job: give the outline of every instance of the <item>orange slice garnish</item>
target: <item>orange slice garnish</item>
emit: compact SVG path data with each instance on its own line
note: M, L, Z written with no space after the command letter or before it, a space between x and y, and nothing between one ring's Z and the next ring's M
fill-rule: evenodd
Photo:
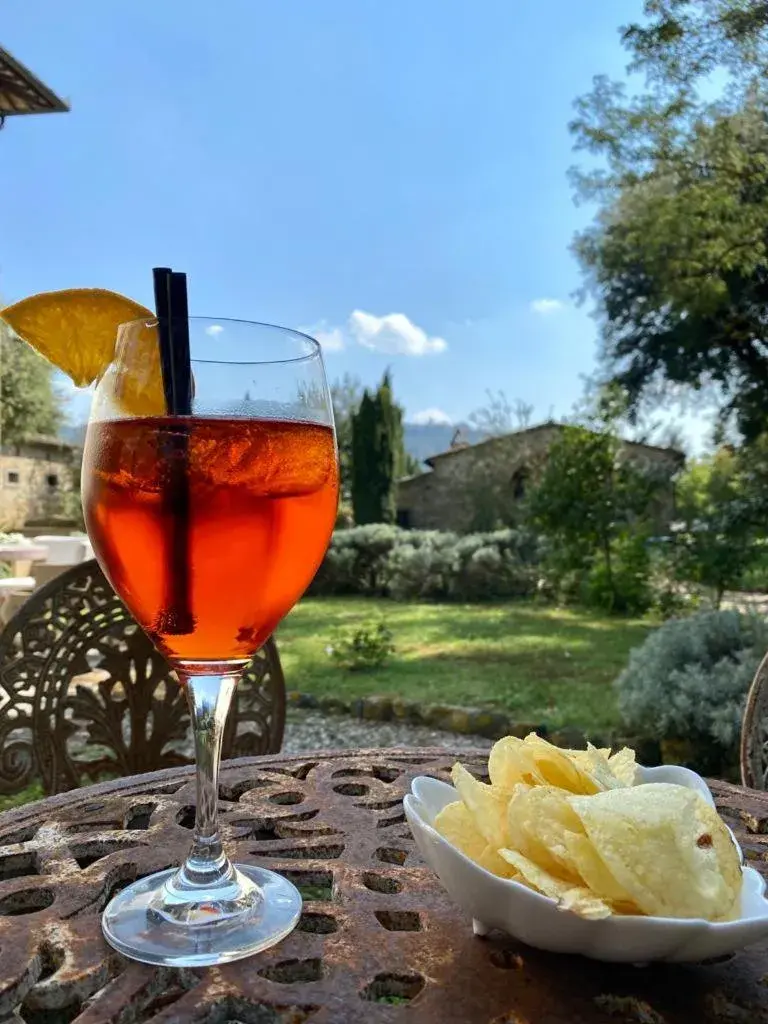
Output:
M71 289L60 291L39 293L0 310L0 316L18 336L69 377L76 386L90 386L101 377L113 361L119 325L133 320L154 319L154 313L132 299L104 289ZM165 411L156 327L140 327L137 343L132 345L125 364L116 365L115 399L126 413L137 416L161 414Z

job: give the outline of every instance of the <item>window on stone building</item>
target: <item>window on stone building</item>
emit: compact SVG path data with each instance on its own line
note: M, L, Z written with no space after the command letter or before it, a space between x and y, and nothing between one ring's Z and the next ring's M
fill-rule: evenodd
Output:
M15 471L7 471L7 483L10 485L18 485L20 482L20 476L19 472Z
M398 509L396 515L396 525L405 529L409 529L411 525L411 514L409 509Z
M58 475L54 474L48 474L46 478L47 483L48 487L52 489L56 489L59 484L59 480Z

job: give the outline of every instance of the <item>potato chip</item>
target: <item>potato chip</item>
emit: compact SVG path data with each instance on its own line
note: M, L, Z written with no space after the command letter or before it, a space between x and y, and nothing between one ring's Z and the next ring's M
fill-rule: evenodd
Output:
M509 804L507 815L508 823L509 846L518 851L544 869L570 879L575 883L580 880L573 867L572 860L564 838L569 829L585 835L582 823L568 803L567 793L554 787L532 787L518 786Z
M532 732L522 740L512 737L506 737L494 744L489 756L489 773L492 786L511 793L515 786L521 782L530 785L552 785L576 794L589 794L619 785L619 781L609 768L608 761L609 750L597 750L591 747L586 751L572 751L562 750Z
M599 791L602 787L591 775L566 755L563 751L534 734L530 734L523 741L530 750L534 760L538 779L541 783L556 786L576 794L591 794Z
M573 868L588 889L596 895L612 905L614 912L628 914L639 914L640 910L623 887L618 883L585 833L569 832L564 837L564 843L568 851Z
M698 792L679 785L657 783L611 790L588 797L571 796L568 801L581 820L592 844L618 884L645 914L678 918L703 918L713 921L731 919L736 912L741 885L741 869L737 850L726 827L717 813Z
M507 844L507 820L506 816L507 798L504 793L478 780L461 765L457 763L452 770L452 780L459 795L470 814L476 828L494 851Z
M477 829L470 813L464 803L460 800L446 805L438 814L434 821L434 829L450 843L472 860L478 862L487 847L487 842Z
M477 862L482 867L494 874L500 877L519 880L519 874L516 868L500 856L499 852L488 845L484 850Z
M499 852L502 858L510 863L519 873L523 882L540 893L555 900L562 909L569 910L588 918L597 919L610 916L611 908L606 902L593 895L586 887L574 884L572 880L561 878L543 868L517 851L502 848Z
M606 788L615 788L615 780L626 786L635 785L637 768L634 751L629 748L624 748L613 755L610 748L596 748L589 744L587 750L563 749L562 752L578 767L595 778L595 764L599 766L597 770L599 782L606 763L612 777L609 784Z
M588 750L581 750L561 748L563 753L576 763L581 768L588 769L590 761ZM611 748L596 748L601 755L607 759L611 756Z
M488 768L490 780L492 786L506 792L511 793L517 784L525 781L525 776L530 774L535 767L529 751L525 749L523 741L515 737L510 736L499 740L493 746L489 754Z
M489 845L477 828L471 814L463 802L459 800L447 805L439 812L434 821L434 828L453 846L482 867L494 874L504 877L514 877L517 873L513 867L499 856L497 850Z
M634 786L637 779L637 771L636 756L634 751L627 747L608 757L608 765L613 774L626 786Z
M599 790L618 788L623 784L612 771L609 761L600 750L589 744L586 752L588 765L587 772L597 785Z

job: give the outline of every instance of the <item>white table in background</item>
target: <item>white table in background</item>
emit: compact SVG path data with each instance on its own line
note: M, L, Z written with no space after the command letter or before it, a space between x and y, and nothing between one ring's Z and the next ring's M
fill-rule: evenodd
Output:
M28 543L0 543L0 561L12 563L14 575L21 575L16 570L16 566L20 563L43 561L48 557L48 548L42 544L32 542Z
M48 547L34 542L0 543L0 562L11 562L13 575L9 578L0 578L0 626L4 626L9 619L28 596L35 589L36 583L35 579L27 574L30 563L43 562L48 556Z

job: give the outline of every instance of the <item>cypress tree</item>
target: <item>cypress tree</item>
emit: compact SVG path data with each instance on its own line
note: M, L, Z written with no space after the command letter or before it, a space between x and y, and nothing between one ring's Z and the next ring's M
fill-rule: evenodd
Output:
M358 409L351 417L352 435L352 453L351 496L355 523L359 525L380 521L379 514L380 510L375 485L377 454L377 411L375 398L365 389Z
M394 400L389 372L386 372L374 396L365 390L358 410L352 417L352 479L351 494L355 521L358 525L377 522L393 523L396 518L396 480L404 473L406 463L403 442L402 410Z

